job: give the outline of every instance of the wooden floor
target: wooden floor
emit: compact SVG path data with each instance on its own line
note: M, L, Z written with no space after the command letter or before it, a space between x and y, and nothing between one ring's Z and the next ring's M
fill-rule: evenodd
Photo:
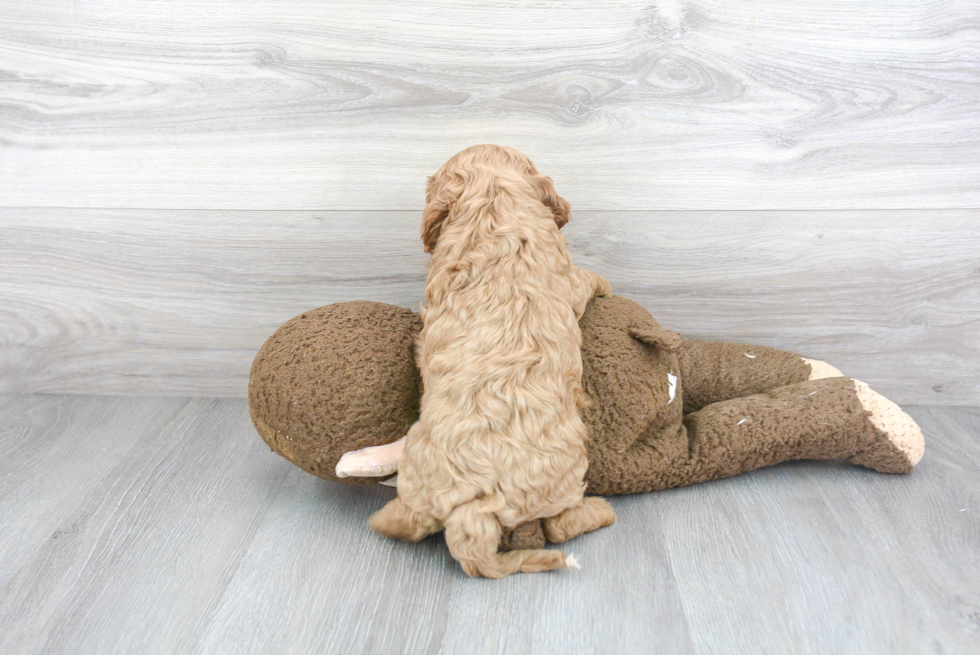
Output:
M366 518L395 493L387 487L352 487L316 479L269 452L253 430L244 400L0 395L0 653L642 653L923 653L980 653L980 407L911 407L927 436L927 456L911 476L887 476L839 462L797 462L686 489L611 499L619 516L618 524L567 544L584 565L580 571L518 575L499 581L468 579L450 558L440 535L415 545L385 540L366 529Z

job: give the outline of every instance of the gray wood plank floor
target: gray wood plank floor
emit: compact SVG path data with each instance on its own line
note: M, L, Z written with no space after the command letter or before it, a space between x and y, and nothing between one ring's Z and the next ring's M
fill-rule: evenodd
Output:
M754 653L969 654L980 652L980 407L910 407L927 436L927 456L911 476L887 476L839 462L797 462L691 488L613 499L619 523L568 544L584 564L581 571L519 575L495 582L465 578L438 536L414 545L385 540L366 529L365 520L395 492L379 486L356 488L315 479L268 452L250 425L244 401L237 399L4 396L0 403L0 653L421 653Z

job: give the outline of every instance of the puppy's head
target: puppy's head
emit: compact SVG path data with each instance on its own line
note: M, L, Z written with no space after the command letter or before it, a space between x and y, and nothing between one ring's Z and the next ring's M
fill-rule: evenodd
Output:
M472 197L490 198L497 174L515 172L527 178L539 200L550 210L558 228L563 227L570 219L570 204L556 192L551 177L540 174L528 156L512 148L487 144L473 146L458 153L448 160L428 181L421 233L426 253L431 253L434 249L446 220L452 215L457 204Z

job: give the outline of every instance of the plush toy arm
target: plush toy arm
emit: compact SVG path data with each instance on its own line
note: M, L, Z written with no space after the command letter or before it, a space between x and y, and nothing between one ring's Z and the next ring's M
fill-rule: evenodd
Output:
M399 462L404 451L405 436L392 443L379 446L369 447L344 453L338 462L335 471L338 478L355 477L384 477L397 472Z
M685 413L694 412L713 403L765 392L782 386L806 381L841 376L840 371L824 362L807 359L797 354L768 347L733 343L703 341L694 339L684 341L678 354L683 388Z
M693 482L720 478L788 460L803 459L847 459L853 463L887 473L909 473L921 459L924 449L924 439L920 428L910 416L894 403L869 388L865 383L845 377L805 381L771 390L765 393L713 404L685 417L692 457L697 460Z

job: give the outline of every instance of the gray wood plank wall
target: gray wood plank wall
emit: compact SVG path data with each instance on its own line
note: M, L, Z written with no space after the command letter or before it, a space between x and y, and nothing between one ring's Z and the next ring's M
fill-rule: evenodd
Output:
M450 154L475 142L515 145L532 156L577 210L567 230L576 262L608 276L618 292L642 302L662 322L691 336L767 344L828 360L903 404L977 404L980 394L980 40L977 2L822 2L694 0L524 3L513 0L408 3L293 1L194 2L0 1L0 392L243 395L250 357L278 324L309 307L358 297L417 307L425 271L417 230L424 181Z

